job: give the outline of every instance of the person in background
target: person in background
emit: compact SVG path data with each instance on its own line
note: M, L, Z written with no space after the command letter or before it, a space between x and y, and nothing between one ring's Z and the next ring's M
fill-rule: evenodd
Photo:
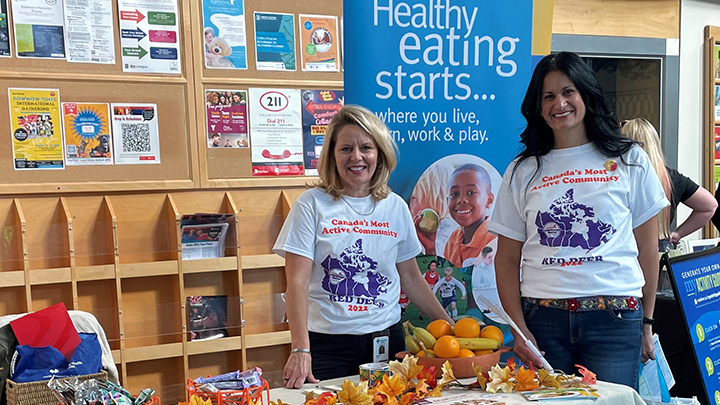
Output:
M659 251L663 252L668 250L678 243L680 239L701 228L710 221L719 205L711 193L674 169L665 166L664 156L661 149L659 135L651 123L643 117L621 122L622 134L639 143L642 148L646 152L663 188L665 194L671 204L658 214L659 246ZM673 231L670 231L670 226L675 217L677 207L681 202L693 210L686 220Z
M295 200L272 251L284 257L287 284L286 301L292 349L283 371L286 388L300 388L304 383L357 374L360 364L374 362L373 338L388 335L390 355L405 350L404 339L400 323L401 309L398 303L401 289L418 308L434 319L441 318L453 323L433 295L419 269L415 257L422 251L406 201L389 190L387 181L396 164L396 146L388 129L378 117L367 109L353 105L345 105L331 120L318 164L319 181Z
M434 163L420 177L415 185L408 204L416 225L418 238L423 246L423 253L430 256L442 255L449 237L458 225L450 216L448 208L448 186L452 170L444 165ZM435 231L422 230L420 224L422 217L422 211L429 208L437 214L439 222Z
M428 265L428 269L423 276L430 288L432 290L439 279L439 273L436 271L438 264L437 260L433 259ZM422 320L424 319L422 311L420 312L419 319Z
M461 300L466 300L465 287L460 281L453 277L453 267L446 267L444 270L444 278L439 281L433 288L433 294L436 294L439 289L442 301L442 306L447 312L449 316L456 317L458 316L457 307L457 302L455 289L459 288L461 292Z
M637 388L640 362L654 358L652 335L652 318L659 271L657 249L657 214L669 204L646 153L633 141L623 136L604 99L603 93L594 73L577 54L566 52L545 56L535 69L520 109L528 124L521 135L522 150L505 172L489 227L498 237L495 265L498 292L503 307L525 335L540 350L553 368L572 373L578 363L595 372L597 379ZM523 362L540 367L542 363L514 330L514 354Z

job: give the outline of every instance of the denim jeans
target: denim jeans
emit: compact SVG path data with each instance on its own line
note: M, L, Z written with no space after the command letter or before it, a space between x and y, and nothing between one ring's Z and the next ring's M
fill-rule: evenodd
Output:
M643 315L642 306L637 310L614 310L574 311L546 307L524 301L522 305L525 321L528 328L537 341L539 350L545 351L545 357L553 368L578 375L575 364L582 365L596 374L598 380L626 385L637 389L639 368L641 359L642 321Z
M323 380L359 374L359 365L373 362L373 338L379 335L389 335L388 361L395 360L395 354L405 350L404 337L401 324L397 323L384 331L359 335L335 335L309 332L310 347L312 354L312 371L315 378Z

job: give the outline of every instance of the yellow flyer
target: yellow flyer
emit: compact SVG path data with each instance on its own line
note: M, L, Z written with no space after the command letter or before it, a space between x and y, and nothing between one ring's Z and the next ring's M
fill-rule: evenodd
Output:
M337 26L337 17L333 16L307 15L300 14L299 17L300 22L299 26L301 46L302 71L309 71L339 72L338 55L339 38Z
M112 154L112 142L110 130L110 112L108 103L73 103L63 102L62 106L64 127L66 162L68 166L77 165L109 165L113 163Z
M55 89L30 89L8 88L13 148L14 165L16 170L45 169L64 169L62 126L60 111L59 91Z

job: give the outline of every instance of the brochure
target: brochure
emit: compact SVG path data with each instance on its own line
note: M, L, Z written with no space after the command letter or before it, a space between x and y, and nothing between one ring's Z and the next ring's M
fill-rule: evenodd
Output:
M181 241L182 251L182 259L187 260L213 258L224 257L225 242L225 238L228 226L228 223L215 223L217 224L195 225L186 225L181 227L182 233Z
M187 297L188 321L191 341L208 340L221 338L229 336L226 328L227 318L227 295L218 295L216 296L191 296Z
M594 390L587 388L560 388L562 389L557 389L523 392L521 395L529 401L547 401L570 400L588 399L593 400L599 398L599 394Z

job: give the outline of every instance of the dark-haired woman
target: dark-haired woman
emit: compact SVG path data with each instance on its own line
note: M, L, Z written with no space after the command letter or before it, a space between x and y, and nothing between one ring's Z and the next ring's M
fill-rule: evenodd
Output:
M503 306L525 334L540 349L552 367L571 373L579 363L596 373L598 379L637 387L640 360L654 359L651 327L658 273L656 214L669 204L656 175L641 147L620 134L617 122L608 109L594 74L576 54L565 52L543 58L536 68L522 104L522 112L528 124L521 136L524 149L506 171L489 228L500 236L495 263L498 291ZM540 366L539 360L516 334L515 354L524 362Z

